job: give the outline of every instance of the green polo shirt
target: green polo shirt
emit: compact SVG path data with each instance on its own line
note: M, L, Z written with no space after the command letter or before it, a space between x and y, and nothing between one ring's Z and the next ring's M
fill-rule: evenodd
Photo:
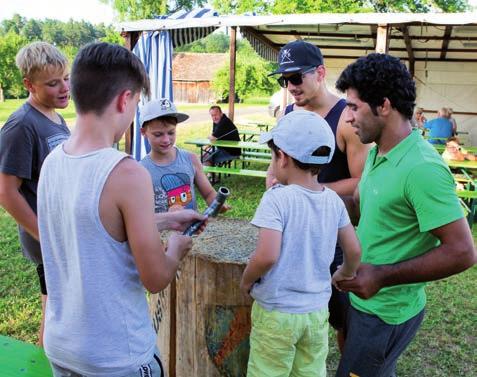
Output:
M455 185L451 172L433 146L422 138L418 131L414 131L384 156L377 156L377 146L370 150L359 186L361 218L357 231L362 247L362 262L376 265L393 264L419 256L438 246L440 241L428 231L462 218L464 215L455 192ZM384 288L371 298L366 300L351 294L351 302L354 308L367 313L377 315L386 323L395 325L403 323L417 314L424 308L426 300L424 289L425 283L392 286Z

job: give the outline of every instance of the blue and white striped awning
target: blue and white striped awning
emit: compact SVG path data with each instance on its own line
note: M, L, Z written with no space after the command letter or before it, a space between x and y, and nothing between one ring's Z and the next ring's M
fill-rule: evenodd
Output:
M166 98L173 101L172 71L172 56L173 48L187 44L202 38L215 31L218 27L213 26L168 30L143 32L133 50L133 53L137 55L143 63L145 67L149 77L151 85L151 96L150 100L161 98ZM141 135L139 124L140 107L148 101L143 97L141 97L140 105L136 113L133 136L131 141L132 149L132 154L136 160L142 159L150 150L149 142ZM162 16L161 19L172 19L176 20L207 17L215 17L219 14L211 9L203 8L190 11L179 11L169 16Z

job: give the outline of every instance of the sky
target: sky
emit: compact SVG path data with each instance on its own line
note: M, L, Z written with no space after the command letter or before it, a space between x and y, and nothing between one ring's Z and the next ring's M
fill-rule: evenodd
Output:
M103 4L98 0L0 0L0 20L11 18L15 13L27 18L42 19L49 18L63 21L67 21L71 18L77 21L84 20L96 24L100 23L111 24L114 22L114 13L111 6Z

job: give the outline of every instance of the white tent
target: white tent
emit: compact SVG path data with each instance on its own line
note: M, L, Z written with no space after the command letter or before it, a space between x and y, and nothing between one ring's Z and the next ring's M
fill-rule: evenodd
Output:
M330 85L334 87L334 81L345 66L359 57L375 51L388 53L398 57L405 61L416 80L418 95L418 106L424 107L429 119L441 106L452 107L460 131L468 131L473 144L477 146L477 13L427 13L423 14L401 13L362 13L358 14L312 14L261 16L229 16L195 19L171 20L143 20L120 23L118 27L132 47L142 31L180 30L184 32L206 28L230 27L235 31L238 27L244 37L248 39L256 51L264 58L275 62L279 50L283 45L294 39L301 39L317 44L323 52L326 63ZM234 49L231 49L231 72L234 65ZM233 102L229 106L233 111Z

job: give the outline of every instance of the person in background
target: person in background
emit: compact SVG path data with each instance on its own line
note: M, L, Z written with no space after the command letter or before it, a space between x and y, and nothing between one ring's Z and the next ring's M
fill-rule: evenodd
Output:
M210 107L209 112L213 122L213 127L212 134L207 137L212 142L218 140L240 141L240 136L237 128L234 124L221 110L220 106L215 105ZM241 154L241 148L217 147L212 147L205 154L202 161L204 165L215 165L238 158Z
M466 160L475 161L476 157L460 146L459 139L456 137L452 137L447 140L445 151L442 154L442 158L445 160L449 160L462 161Z
M416 128L420 129L423 133L425 129L425 123L427 122L427 118L424 115L424 109L421 107L416 107L412 121L412 125Z
M444 107L439 110L437 114L437 118L430 120L425 123L425 129L429 131L427 136L428 140L431 144L445 144L447 138L453 136L453 126L450 120L449 121L450 115L449 110Z
M452 124L453 134L453 136L456 136L457 134L457 124L455 118L453 116L453 109L449 107L448 109L449 113L449 119Z
M339 241L344 253L344 260L332 277L335 283L354 277L360 262L361 249L343 202L335 192L318 182L317 176L322 166L331 160L335 147L334 135L326 121L314 112L298 110L282 117L272 131L261 135L260 142L268 144L272 151L271 170L279 183L268 189L263 196L251 223L260 229L256 249L244 271L241 282L241 290L246 295L250 294L255 300L252 309L252 328L250 338L250 353L247 371L247 377L288 376L315 376L326 377L326 359L328 351L328 304L331 293L331 277L329 267L334 257L336 242Z
M318 177L318 181L336 192L344 200L352 220L356 218L355 209L351 198L358 184L370 145L362 144L354 131L344 119L343 111L346 106L346 101L332 93L326 86L326 70L321 52L317 46L301 40L297 40L289 43L281 48L278 58L278 69L271 74L280 74L277 80L282 87L287 89L294 99L295 103L285 107L285 115L295 110L303 109L314 112L324 118L330 126L335 137L335 152L330 162L321 168ZM346 335L346 315L349 304L348 293L338 291L333 285L329 308L330 313L329 322L337 332L337 340L340 351L342 350ZM342 249L337 245L334 259L330 267L330 273L333 274L342 262ZM269 168L265 186L270 187L274 182L274 177ZM297 132L301 132L298 124Z
M16 56L16 63L23 77L23 83L29 94L26 102L10 116L0 132L0 204L17 222L21 247L24 255L35 264L40 284L42 311L38 340L39 344L43 345L44 316L47 293L37 222L37 189L40 172L44 159L55 147L69 137L70 132L63 118L55 109L65 109L68 105L70 96L68 60L57 48L47 42L34 42L22 48Z
M336 377L364 376L385 377L395 376L397 360L415 336L423 320L426 301L425 282L444 278L468 269L476 263L477 258L471 233L455 191L454 179L448 167L433 147L422 138L418 130L413 131L410 122L416 97L415 84L406 66L397 58L384 54L373 53L358 59L343 70L335 86L347 95L345 117L355 130L363 143L377 143L368 155L357 195L361 216L357 230L362 249L362 262L354 279L337 282L338 288L350 292L351 306L348 318L348 334Z
M72 136L49 155L44 162L38 188L38 221L48 293L45 328L45 352L50 362L54 377L79 376L114 377L163 376L164 372L156 346L156 336L149 313L145 290L155 293L165 289L175 276L180 263L192 246L192 238L175 232L169 236L166 251L161 241L159 230L168 229L184 230L191 222L205 218L190 209L155 216L151 178L147 170L125 153L111 147L120 140L134 118L141 91L147 96L149 92L149 81L142 62L126 48L108 43L93 43L82 48L75 57L71 74L71 88L77 114L76 123Z

